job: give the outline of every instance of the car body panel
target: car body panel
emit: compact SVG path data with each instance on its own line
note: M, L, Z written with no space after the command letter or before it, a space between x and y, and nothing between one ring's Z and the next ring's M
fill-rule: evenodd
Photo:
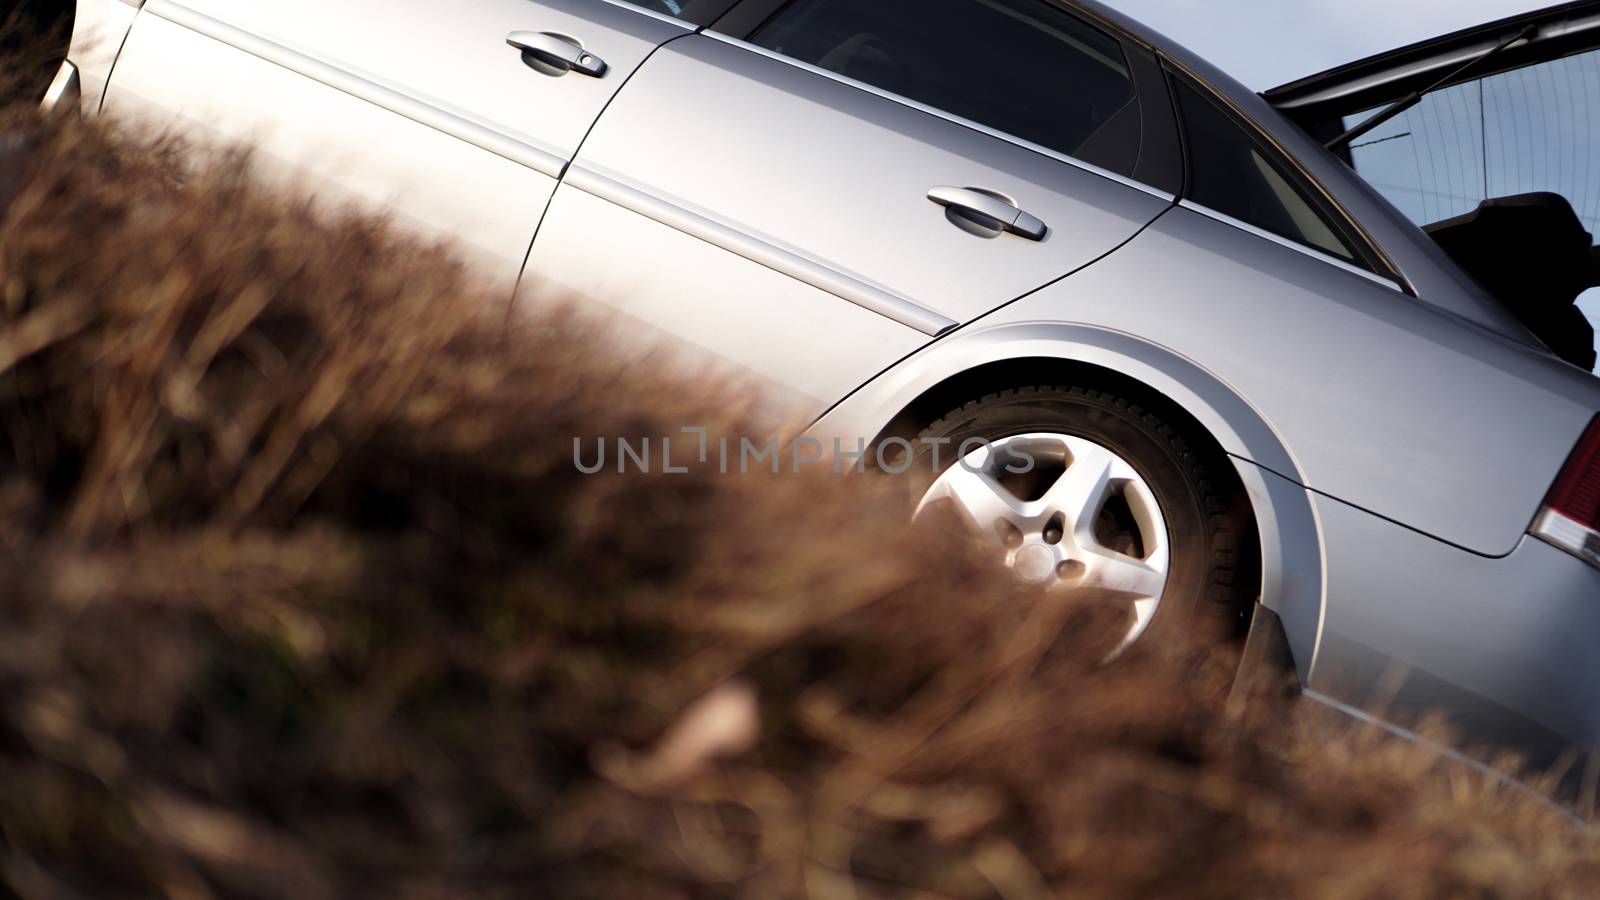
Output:
M182 0L182 6L437 107L494 129L564 161L570 160L603 108L642 61L661 43L692 30L692 26L596 0L480 0L443 4L433 0L281 0L247 3L236 0ZM600 79L573 73L552 76L530 67L506 40L513 31L548 32L568 35L605 61L610 69Z
M524 287L608 306L758 375L801 403L796 409L810 418L926 340L1079 268L1113 249L1170 206L1172 197L1042 153L728 39L696 35L665 44L618 95L588 138L552 206L531 254ZM1002 233L977 236L953 224L927 194L938 185L975 186L1009 195L1051 227L1041 242ZM696 237L662 254L663 226ZM890 323L870 323L862 311L886 318Z
M610 54L611 71L600 80L571 73L557 77L530 68L504 40L508 28L569 28L577 19L561 7L589 8L582 0L518 1L498 15L478 4L476 16L420 5L439 26L420 33L406 19L378 14L390 5L351 0L337 4L245 4L149 0L128 36L105 109L159 127L174 127L205 136L208 143L250 145L268 174L301 181L326 200L384 212L425 237L456 240L492 288L510 293L519 275L541 216L577 143L615 90L659 42L684 33L686 26L601 3L608 13L584 30ZM425 52L420 42L442 41L453 53ZM539 93L546 116L522 94ZM500 86L499 91L479 91L477 81ZM469 45L485 48L463 61Z
M1226 450L1322 492L1484 556L1509 554L1527 530L1555 476L1600 405L1600 381L1506 337L1480 329L1322 259L1181 207L1165 214L1125 247L1093 266L998 312L981 323L985 328L1015 322L1074 322L1133 336L1197 364L1248 404L1275 437L1277 447L1257 438L1252 447L1235 425L1212 432ZM906 364L949 375L953 365L934 346ZM1510 429L1488 411L1516 407L1519 427Z
M568 304L613 321L615 346L628 357L658 368L700 378L717 372L735 380L759 379L765 413L774 426L808 421L890 363L912 353L931 339L923 332L828 293L742 255L720 250L681 228L668 225L566 183L557 192L547 218L569 226L544 230L523 286L519 311L528 312ZM561 265L541 266L540 258L560 259ZM615 250L619 244L631 248L624 260Z
M135 52L124 54L106 104L107 112L137 122L181 130L213 144L250 146L263 176L296 183L330 206L353 204L387 214L409 230L429 238L452 239L491 286L510 292L543 207L557 179L345 92L334 89L201 32L147 12L136 22L129 41ZM271 96L271 113L244 112L237 99L257 93ZM434 167L457 174L448 180L418 178L421 172ZM506 204L508 190L529 197L526 204ZM165 60L176 55L185 61L185 70L177 70ZM237 90L217 91L218 83Z
M1548 544L1527 536L1505 558L1476 557L1325 497L1312 497L1322 529L1328 603L1318 660L1306 684L1311 690L1387 716L1443 712L1475 742L1516 747L1548 765L1569 746L1600 747L1600 655L1594 652L1595 635L1600 634L1600 571Z
M1231 454L1255 512L1262 543L1263 603L1280 615L1301 682L1328 697L1383 716L1386 703L1403 700L1407 710L1444 712L1476 739L1501 741L1544 757L1572 743L1590 747L1600 740L1595 656L1588 650L1600 611L1600 573L1560 551L1517 532L1507 553L1486 557L1305 487L1307 468L1327 463L1300 453L1304 428L1280 429L1271 417L1297 404L1286 392L1272 404L1271 371L1254 372L1258 355L1266 366L1314 364L1346 341L1380 346L1429 339L1411 312L1388 321L1383 305L1402 302L1457 331L1461 341L1416 368L1464 373L1476 364L1474 349L1536 379L1566 383L1574 370L1515 344L1483 333L1394 292L1378 288L1365 305L1349 300L1350 288L1338 291L1373 327L1360 335L1309 318L1301 338L1274 352L1260 343L1283 333L1270 310L1252 304L1231 314L1217 309L1218 332L1185 336L1169 330L1161 336L1176 347L1154 342L1155 321L1171 311L1158 304L1126 315L1117 323L1139 334L1108 329L1120 292L1185 302L1177 290L1143 291L1129 270L1155 270L1146 254L1174 259L1164 227L1211 234L1221 242L1255 237L1180 209L1169 213L1123 250L1074 277L941 340L850 397L812 427L812 435L851 450L862 435L873 440L890 424L881 411L903 408L953 374L1012 359L1040 360L1040 379L1049 381L1049 360L1093 365L1136 379L1187 411ZM1528 469L1529 515L1592 414L1600 383L1579 376L1573 398L1553 411L1574 430L1562 436L1523 435L1549 458ZM1377 350L1360 365L1328 374L1348 385L1349 396L1405 409L1402 392L1427 386L1387 384ZM1208 365L1219 360L1218 347L1236 343L1242 366L1217 372L1201 366L1183 350L1203 352ZM1482 434L1458 436L1473 448L1510 432L1497 417L1481 416ZM1471 494L1504 490L1505 470L1484 463ZM1283 315L1329 302L1295 290L1278 293ZM1222 323L1258 320L1263 326L1256 338L1227 334ZM1475 511L1481 522L1523 518L1489 504ZM1361 447L1351 444L1350 474L1362 476ZM1064 323L1070 309L1084 313L1097 325ZM1323 425L1331 436L1347 433L1336 419ZM1084 296L1109 287L1105 301Z
M682 199L745 231L810 254L836 268L887 288L960 324L1081 267L1118 246L1169 206L1175 198L929 113L842 78L728 39L701 34L674 42L654 56L598 123L577 161L584 168L619 174L662 195ZM939 185L972 186L1007 195L1050 227L1043 241L1031 241L1012 235L976 237L949 223L944 210L927 197Z

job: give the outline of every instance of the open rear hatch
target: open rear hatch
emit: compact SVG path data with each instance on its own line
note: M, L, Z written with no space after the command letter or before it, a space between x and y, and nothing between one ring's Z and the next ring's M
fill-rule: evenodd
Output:
M1479 26L1360 60L1268 91L1265 98L1342 158L1419 225L1562 358L1591 371L1596 366L1594 332L1577 303L1600 312L1600 292L1584 293L1600 285L1600 258L1594 246L1600 219L1600 0L1581 0Z

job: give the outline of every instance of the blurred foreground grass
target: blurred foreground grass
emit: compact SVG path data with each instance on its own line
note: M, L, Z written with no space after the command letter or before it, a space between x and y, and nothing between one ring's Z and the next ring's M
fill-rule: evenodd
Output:
M1024 595L957 546L905 526L905 499L892 485L824 473L775 477L577 475L571 439L673 434L685 422L730 435L753 433L755 418L737 385L664 383L649 359L613 358L577 318L553 308L507 325L505 301L477 295L447 252L255 187L243 157L182 169L177 146L17 112L3 126L23 149L0 164L16 189L0 216L0 884L19 897L1000 897L1578 898L1600 895L1600 839L1494 780L1372 731L1328 724L1265 689L1241 712L1222 703L1232 662L1177 648L1138 647L1113 666L1094 665L1115 629L1090 607Z

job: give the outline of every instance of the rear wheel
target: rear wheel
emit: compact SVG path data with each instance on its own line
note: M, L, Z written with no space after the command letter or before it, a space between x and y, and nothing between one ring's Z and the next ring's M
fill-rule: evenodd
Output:
M1020 578L1044 589L1089 591L1129 605L1130 625L1119 650L1139 640L1178 638L1210 642L1240 635L1257 594L1250 574L1249 519L1245 501L1225 457L1196 450L1208 442L1132 402L1102 391L1068 387L1032 387L1005 391L961 406L928 427L915 445L918 467L931 466L939 473L917 509L919 518L948 506L989 542Z

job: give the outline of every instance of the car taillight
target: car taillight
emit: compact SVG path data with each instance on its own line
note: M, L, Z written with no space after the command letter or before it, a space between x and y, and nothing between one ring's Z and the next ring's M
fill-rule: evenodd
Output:
M1554 484L1532 532L1536 536L1595 565L1600 567L1600 416L1591 424Z

